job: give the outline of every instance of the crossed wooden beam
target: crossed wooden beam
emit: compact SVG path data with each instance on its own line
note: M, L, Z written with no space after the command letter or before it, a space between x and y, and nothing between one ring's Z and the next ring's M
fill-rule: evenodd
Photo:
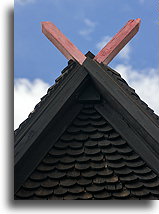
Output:
M95 56L93 60L97 61L98 63L102 63L106 65L117 55L120 51L134 36L137 32L138 32L141 20L140 18L133 20L129 20L123 28L111 39L99 53ZM81 66L86 59L86 56L65 36L53 23L49 22L42 22L42 31L45 35L60 51L68 60L72 59L77 61Z

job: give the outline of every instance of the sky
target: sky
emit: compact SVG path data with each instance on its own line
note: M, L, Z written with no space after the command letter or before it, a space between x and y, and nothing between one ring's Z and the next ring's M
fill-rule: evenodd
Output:
M133 87L141 98L159 115L159 82L157 54L158 50L158 35L157 33L159 21L157 19L157 0L135 0L131 1L125 0L79 0L81 1L69 0L15 0L14 17L14 81L14 125L15 130L23 120L25 120L34 107L40 100L41 97L46 94L48 87L54 84L55 80L60 74L61 70L67 65L67 60L41 32L41 26L40 22L45 21L52 21L84 54L90 51L96 55L101 49L125 24L128 20L132 19L141 18L141 25L138 33L112 61L109 66L118 71L131 87Z

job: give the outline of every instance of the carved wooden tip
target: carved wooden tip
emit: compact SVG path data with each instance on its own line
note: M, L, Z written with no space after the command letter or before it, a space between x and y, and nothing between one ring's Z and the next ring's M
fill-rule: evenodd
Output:
M140 18L133 20L129 20L123 28L113 37L99 53L95 56L94 60L95 60L100 63L102 62L103 64L107 65L120 51L134 36L137 32L138 32L141 21L141 19Z
M82 65L86 58L78 48L68 39L67 38L54 24L48 21L44 22L41 22L42 27L42 31L45 36L57 47L60 51L68 60L72 59L77 61L78 63Z

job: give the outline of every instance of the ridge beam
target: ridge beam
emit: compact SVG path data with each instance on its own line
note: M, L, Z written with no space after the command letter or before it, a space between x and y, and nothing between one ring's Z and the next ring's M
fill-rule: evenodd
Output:
M84 54L68 39L67 38L53 23L49 22L41 22L42 27L42 31L43 33L56 47L68 60L72 59L77 61L78 63L82 65L86 58Z
M140 18L133 20L129 20L123 28L111 39L99 53L95 56L94 60L105 65L107 65L120 51L135 35L138 32L141 20Z

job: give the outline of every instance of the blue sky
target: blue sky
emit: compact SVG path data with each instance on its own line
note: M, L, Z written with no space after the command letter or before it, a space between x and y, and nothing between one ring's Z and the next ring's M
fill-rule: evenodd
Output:
M84 53L90 50L95 54L97 54L98 50L95 46L106 36L114 36L122 26L130 19L141 18L142 22L139 33L136 35L130 43L131 47L131 65L136 69L142 69L152 67L157 68L157 7L153 0L135 0L131 1L123 0L82 0L78 1L72 0L22 0L20 1L15 1L15 72L15 78L20 78L24 77L32 80L36 78L39 78L51 84L58 75L59 75L62 68L66 66L67 61L64 57L49 41L42 33L40 23L42 21L51 21ZM113 67L121 60L116 57L110 65ZM92 27L88 24L83 20L90 20Z
M46 93L46 88L54 83L55 79L59 76L62 69L68 64L65 58L41 32L40 21L51 21L85 54L89 50L96 55L103 45L123 27L128 20L132 19L141 18L141 24L139 32L136 35L123 50L109 65L113 68L118 70L122 75L139 94L145 101L149 103L152 108L159 112L157 101L159 97L155 98L151 98L153 94L157 89L159 83L157 79L158 75L157 70L158 65L157 58L158 45L157 38L158 21L157 18L157 1L153 0L82 0L78 1L72 0L15 0L15 20L14 25L15 29L14 40L15 41L14 52L15 62L14 66L15 84L15 99L15 103L18 105L24 97L29 95L28 102L29 104L29 98L31 103L30 107L26 107L26 113L22 112L23 120L32 108L32 110L37 101L42 95ZM19 115L20 109L15 108ZM31 99L35 101L32 103ZM148 89L151 84L151 88Z

